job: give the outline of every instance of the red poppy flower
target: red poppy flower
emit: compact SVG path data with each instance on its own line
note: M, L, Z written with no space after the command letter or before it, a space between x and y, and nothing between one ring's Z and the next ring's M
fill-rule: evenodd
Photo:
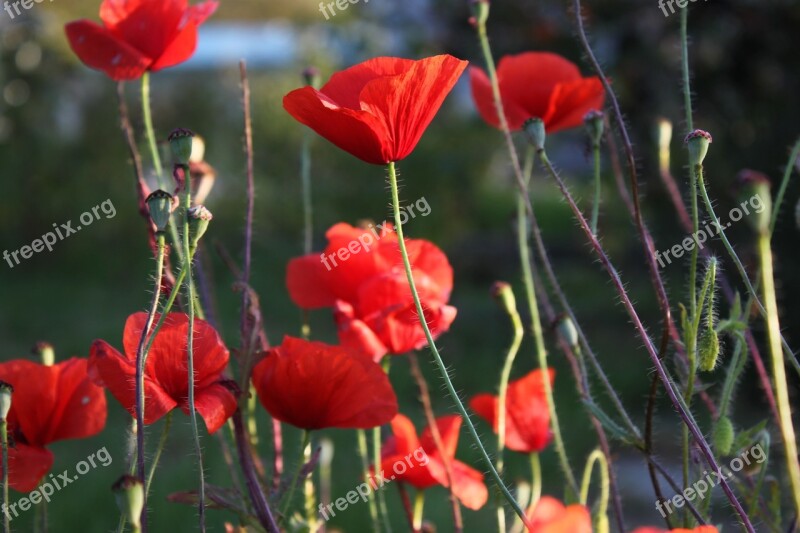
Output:
M548 496L543 496L534 507L529 508L526 514L531 523L529 533L592 533L592 522L590 513L586 507L578 504L566 506L556 499Z
M188 317L182 313L170 313L158 333L149 352L145 368L145 424L152 424L177 406L185 413L189 414L187 356ZM204 420L210 434L216 432L236 409L237 401L223 375L229 359L229 353L215 329L203 320L195 319L193 353L195 380L195 408ZM97 340L92 344L89 362L89 375L100 385L107 387L122 406L132 415L136 415L136 355L139 339L147 319L147 314L141 312L129 316L126 322L123 335L124 355L102 340Z
M374 58L334 74L328 83L319 90L309 86L292 91L283 98L284 107L295 119L309 127L340 148L368 163L385 164L402 160L414 149L425 130L466 67L468 63L448 55L440 55L416 61L390 57Z
M188 0L103 0L100 9L100 15L103 25L87 20L79 20L67 24L65 29L71 48L85 65L103 71L115 81L138 79L146 71L155 71L185 62L194 53L197 41L197 29L218 7L218 1L210 0L192 6L188 6Z
M549 411L545 393L544 373L540 370L534 370L522 378L509 383L506 396L505 441L506 447L512 450L525 453L539 452L547 446L551 438ZM492 425L493 430L497 432L498 397L490 394L479 394L472 398L469 405L478 415ZM549 368L548 377L552 386L555 371Z
M0 363L0 380L11 384L14 389L11 408L8 415L9 451L9 485L16 490L26 492L33 491L52 466L54 459L53 455L45 446L58 440L87 438L97 434L104 428L107 414L105 396L102 389L91 382L87 375L87 359L73 358L48 366L25 360L16 360Z
M329 428L370 428L388 423L397 412L397 399L388 378L382 368L368 357L339 346L333 346L318 342L312 342L286 336L281 345L269 351L266 357L253 368L252 381L263 406L274 418L306 430Z
M582 125L584 114L593 109L601 109L605 95L601 80L596 77L583 78L577 66L559 55L545 52L527 52L516 55L505 56L499 62L497 73L504 109L509 128L513 131L519 130L527 119L539 118L544 121L547 133ZM473 98L481 116L491 126L499 128L499 122L489 78L482 69L474 67L469 69Z
M420 439L410 419L399 413L391 422L393 435L382 446L381 477L405 482L420 490L426 489L436 485L449 486L443 459L437 451L430 429L426 427ZM487 502L488 492L481 473L455 458L462 418L457 415L439 417L436 422L441 437L443 450L451 466L453 482L453 493L465 507L475 510L479 509Z
M714 526L705 525L703 526L699 526L693 529L678 528L676 529L666 530L654 527L642 527L635 530L631 533L719 533L717 528Z
M426 347L427 341L419 323L401 257L398 240L392 225L387 224L380 228L361 229L339 222L326 233L329 243L323 254L313 254L291 260L287 270L287 286L292 300L303 310L334 306L338 326L340 342L345 346L365 353L377 360L388 353L399 354ZM448 329L455 317L457 309L447 304L453 284L453 272L444 252L426 240L407 239L406 243L417 286L429 326L436 337Z

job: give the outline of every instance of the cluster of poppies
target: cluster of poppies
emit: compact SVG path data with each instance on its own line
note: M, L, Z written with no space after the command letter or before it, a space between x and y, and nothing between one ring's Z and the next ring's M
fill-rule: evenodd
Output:
M252 370L252 383L262 406L277 420L309 431L330 428L371 428L389 423L392 435L382 445L381 462L390 469L421 447L429 459L398 478L421 491L436 485L447 486L465 507L476 510L485 504L489 494L481 472L455 459L462 417L446 415L435 420L441 443L437 447L430 426L419 436L410 419L398 412L398 401L388 376L379 363L386 356L401 356L428 345L405 271L398 238L391 224L369 238L375 245L330 268L320 260L375 231L341 222L328 229L325 251L290 260L285 281L293 303L305 310L330 308L338 331L338 346L286 336L280 345L268 350ZM319 90L309 86L292 91L283 99L284 108L296 119L342 149L371 164L388 164L408 157L468 64L447 54L419 60L377 57L337 73ZM104 386L131 415L136 416L136 355L148 315L135 312L123 326L121 351L102 339L92 343L88 359L73 359L49 366L20 360L0 364L0 379L14 386L14 402L7 419L12 443L9 455L10 486L21 491L32 491L53 465L53 455L45 446L57 440L89 437L103 430L106 414ZM114 80L128 80L186 61L195 49L198 26L218 8L213 0L189 7L187 0L103 0L100 12L101 24L84 20L67 24L66 31L72 49L87 66L101 70ZM600 79L582 77L576 65L552 53L529 52L503 58L497 70L508 128L518 131L529 117L541 117L548 132L579 126L587 112L601 107L605 97ZM520 453L543 451L552 438L545 390L555 382L553 370L535 370L509 384L504 406L493 394L477 394L468 404L497 433L499 414L504 411L506 447ZM150 425L177 408L188 414L187 332L190 320L185 313L169 312L152 343L144 372L145 401L144 422ZM204 320L194 320L194 403L210 434L220 429L236 411L241 392L228 376L229 352L217 331ZM456 317L456 309L449 304L454 272L445 254L430 241L409 238L405 242L425 319L435 339L448 330ZM546 495L527 511L530 529L537 532L591 533L591 512L583 505L567 505ZM490 126L500 127L488 75L477 67L468 71L477 111ZM717 531L708 527L693 530L697 533ZM635 533L660 531L650 528Z

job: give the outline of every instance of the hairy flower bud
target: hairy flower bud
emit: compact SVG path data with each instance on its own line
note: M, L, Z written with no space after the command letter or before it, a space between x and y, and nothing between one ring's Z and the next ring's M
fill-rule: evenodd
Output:
M578 334L575 326L569 315L562 314L556 318L554 322L554 326L556 330L563 338L567 342L572 349L578 346L579 340Z
M510 315L515 315L518 313L514 294L510 285L506 282L498 281L493 284L492 289L492 294L498 301L506 313Z
M717 422L714 428L713 435L713 440L714 446L718 453L723 456L729 455L735 438L735 431L731 420L726 416L722 416Z
M144 488L142 482L136 477L129 475L122 475L112 486L112 490L115 494L116 500L121 513L132 526L136 531L141 527L140 520L144 504Z
M523 123L523 129L531 145L539 152L543 151L546 137L545 125L542 119L538 118L530 118Z
M591 110L584 116L583 120L588 134L592 144L592 146L599 146L604 132L604 118L605 116L603 112L598 110Z
M150 217L158 232L164 232L168 226L171 215L177 206L176 198L167 192L159 189L153 192L147 197L146 202L150 215Z
M697 129L688 134L685 139L689 153L689 164L693 167L702 165L709 149L709 145L713 142L712 136L708 132Z

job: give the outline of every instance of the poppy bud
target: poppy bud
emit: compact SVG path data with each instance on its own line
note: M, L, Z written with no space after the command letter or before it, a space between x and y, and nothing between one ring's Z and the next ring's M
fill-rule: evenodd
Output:
M209 223L213 218L213 216L210 211L201 205L198 205L188 209L187 214L189 229L189 237L191 249L192 251L196 249L198 244L208 227Z
M490 8L489 0L470 0L469 3L470 9L472 16L469 21L475 26L478 27L484 26L488 20Z
M685 139L689 153L689 162L692 167L701 166L707 154L709 146L713 141L712 137L708 132L697 129L688 134Z
M667 118L660 118L658 122L656 135L659 148L659 164L662 174L668 173L670 168L670 147L673 131L672 123Z
M704 371L712 371L716 366L720 352L720 345L718 336L716 332L713 328L709 327L701 334L698 344L699 362L700 369Z
M597 110L591 110L585 115L583 119L585 126L593 147L599 146L604 130L604 112Z
M177 206L175 199L172 195L165 191L159 189L153 192L147 197L146 201L152 222L156 227L158 232L162 232L166 230L172 213Z
M737 175L743 202L749 202L754 207L754 211L748 219L754 229L758 232L768 232L771 222L771 218L772 206L770 188L770 180L766 175L760 172L748 169L744 169ZM761 206L760 212L755 209L756 202Z
M55 357L54 350L53 346L49 343L45 341L38 341L34 346L31 351L35 355L39 357L42 364L46 366L52 366L55 362Z
M115 494L116 500L121 513L131 525L136 532L141 528L140 520L144 504L144 495L143 484L138 478L128 475L122 475L112 486L112 490Z
M12 404L13 386L6 382L0 380L0 420L6 420Z
M319 88L321 83L320 72L316 67L310 66L303 70L302 76L304 81L306 85L310 86L315 89Z
M571 318L567 314L563 314L555 319L554 326L556 330L571 347L574 348L578 346L579 340L577 331Z
M726 416L722 416L716 423L713 433L713 440L714 446L720 455L725 456L729 455L734 441L735 433L732 421Z
M538 118L530 118L523 123L523 129L531 145L539 152L543 152L546 136L545 125L542 119Z
M174 161L177 165L188 165L192 152L193 141L194 133L190 130L182 128L179 128L172 131L168 138Z
M518 313L514 294L510 285L505 282L495 282L492 287L492 294L499 302L501 306L508 315L515 315Z

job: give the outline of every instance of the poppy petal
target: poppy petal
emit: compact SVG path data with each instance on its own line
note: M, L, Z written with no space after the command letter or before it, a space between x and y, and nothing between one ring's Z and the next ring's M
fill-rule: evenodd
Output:
M318 256L313 254L292 259L287 266L286 283L292 301L299 307L303 309L314 309L332 306L336 299L330 287L328 272Z
M370 327L361 320L356 318L352 305L337 299L334 309L334 315L340 344L345 347L364 354L377 363L390 351Z
M409 155L417 145L425 130L460 77L468 63L449 55L440 55L413 62L408 71L397 76L377 78L365 84L360 96L361 108L380 119L392 142L392 146L389 161L400 161Z
M185 24L157 58L151 66L149 70L154 72L166 68L171 67L184 62L192 56L196 49L198 37L197 24L194 20L189 20Z
M135 365L107 343L101 340L96 340L92 345L90 352L89 365L89 374L98 384L106 387L123 407L134 417L136 413L136 374ZM145 424L153 424L178 404L161 387L145 375Z
M342 107L320 92L310 87L306 87L292 91L283 98L284 108L296 119L341 149L368 163L384 165L392 160L392 152L387 132L381 122L375 117L364 111L354 110Z
M106 399L104 391L90 380L87 373L88 359L72 358L54 365L54 369L59 372L56 395L58 399L57 408L51 415L51 428L46 442L54 442L60 440L86 438L100 433L105 426L107 413Z
M157 60L171 44L186 22L187 0L162 0L157 2L142 0L109 0L101 6L101 19L111 32L147 57Z
M187 13L189 20L193 22L198 26L199 26L213 14L219 8L219 2L215 0L207 0L194 5L193 5L188 8Z
M455 456L462 422L462 418L458 415L451 415L437 418L436 423L441 439L443 453L450 458ZM420 439L420 443L429 455L438 452L430 427L426 427Z
M205 422L209 434L215 433L233 414L237 407L237 401L235 397L227 387L220 383L216 383L197 391L195 399L195 408ZM185 414L189 414L188 405L180 407Z
M601 80L595 76L570 82L558 84L551 95L547 115L544 119L548 132L552 133L559 130L573 128L581 125L587 112L593 109L601 109L605 99L605 92Z
M53 454L46 448L17 443L8 449L9 477L9 486L15 490L25 493L35 490L42 479L52 467L54 460ZM2 472L2 466L0 466L0 472Z
M477 510L483 507L488 499L488 490L484 481L484 477L482 473L458 460L452 460L450 464L453 483L453 493L464 506L472 510ZM432 458L428 466L432 477L440 484L445 487L449 487L446 471L443 463L437 458Z
M500 129L500 124L492 90L491 83L486 73L481 69L477 67L470 67L469 71L471 88L473 99L479 112L484 121L493 127ZM503 98L503 106L508 126L512 132L521 129L523 122L532 117L524 108L519 106L513 101Z
M66 25L66 32L71 48L83 63L92 68L101 70L115 81L138 79L153 61L135 48L118 38L109 31L96 23L86 20L80 20Z
M339 105L352 110L361 110L361 103L360 96L365 86L370 82L377 79L397 76L408 72L414 64L414 60L392 57L376 57L363 62L333 74L330 79L319 91L324 94Z

